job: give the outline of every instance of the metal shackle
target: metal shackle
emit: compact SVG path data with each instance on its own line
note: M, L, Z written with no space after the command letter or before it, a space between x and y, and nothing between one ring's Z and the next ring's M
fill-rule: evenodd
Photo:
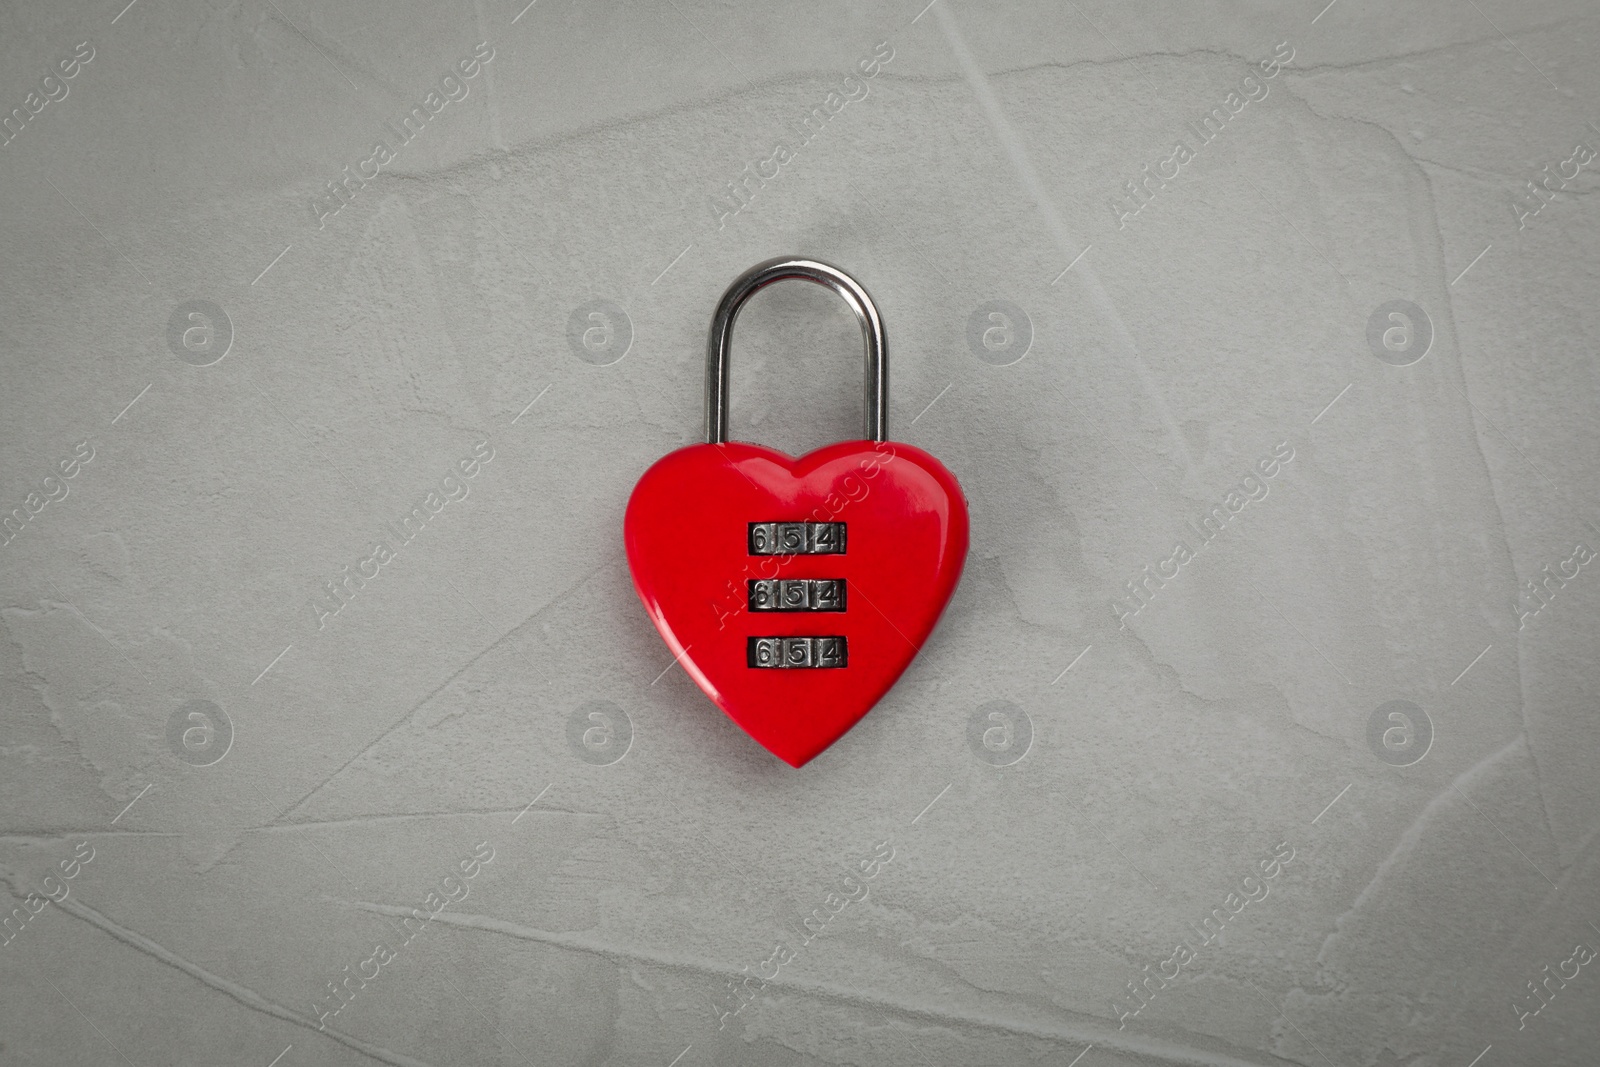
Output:
M864 288L853 278L829 264L809 259L780 257L757 264L735 280L720 300L712 319L707 350L707 442L715 445L727 442L730 367L729 354L734 321L743 304L759 290L775 282L791 278L808 280L828 287L844 299L858 317L862 330L865 356L863 438L882 443L887 440L888 386L888 350L886 333L877 308Z

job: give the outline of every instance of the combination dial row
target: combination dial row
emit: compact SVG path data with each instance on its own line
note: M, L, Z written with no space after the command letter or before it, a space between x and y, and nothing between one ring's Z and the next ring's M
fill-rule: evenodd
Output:
M846 583L844 579L769 579L748 581L748 607L751 612L842 612L846 610Z

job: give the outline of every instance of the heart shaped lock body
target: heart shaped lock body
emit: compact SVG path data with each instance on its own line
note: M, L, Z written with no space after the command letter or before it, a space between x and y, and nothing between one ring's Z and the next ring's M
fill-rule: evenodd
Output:
M707 696L764 747L794 767L804 765L850 729L892 687L932 631L959 579L968 547L968 512L958 482L938 460L918 448L883 440L835 443L795 459L774 450L737 442L689 446L663 457L641 477L624 517L626 550L635 588L666 644Z

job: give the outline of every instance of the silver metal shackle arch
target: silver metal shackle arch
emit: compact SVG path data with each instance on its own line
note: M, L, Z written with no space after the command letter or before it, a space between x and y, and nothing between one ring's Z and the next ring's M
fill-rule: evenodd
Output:
M837 268L823 262L800 258L780 257L757 264L736 279L722 297L713 315L707 349L707 442L713 444L726 443L728 432L729 353L735 318L745 302L759 290L775 282L791 278L807 280L828 287L846 301L859 319L863 335L865 360L863 438L881 443L887 441L888 385L888 347L886 333L877 308L864 288L854 279Z

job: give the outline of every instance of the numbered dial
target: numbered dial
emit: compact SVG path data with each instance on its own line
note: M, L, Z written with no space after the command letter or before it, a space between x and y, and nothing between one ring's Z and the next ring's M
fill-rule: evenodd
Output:
M758 522L748 524L748 550L751 555L825 555L846 554L846 524L834 522Z
M845 610L845 581L841 579L780 579L776 580L748 580L748 605L751 612L841 612Z
M785 636L781 637L750 637L747 644L747 661L750 668L799 669L844 668L847 664L846 638L842 636Z

